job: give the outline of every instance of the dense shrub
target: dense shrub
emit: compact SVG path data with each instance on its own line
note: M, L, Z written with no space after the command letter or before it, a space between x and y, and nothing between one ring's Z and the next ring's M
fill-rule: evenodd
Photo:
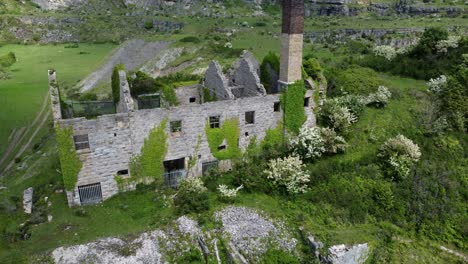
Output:
M204 185L202 180L198 177L189 177L184 180L180 183L179 189L174 199L174 203L177 208L177 211L181 214L186 214L191 212L195 212L199 213L207 210L210 208L209 199L209 195L207 189Z
M328 94L332 96L343 95L347 94L360 95L368 95L368 94L376 91L378 86L383 84L383 81L378 75L375 71L369 68L365 68L356 66L353 66L347 69L343 70L334 69L325 72L328 83Z
M333 129L327 128L320 128L320 134L323 140L325 148L325 153L328 154L334 154L344 152L347 147L348 146L346 141L343 137L338 135Z
M397 137L388 139L381 147L379 151L378 156L380 159L386 176L395 180L401 180L407 178L415 162L419 161L421 154L420 150L418 145L414 143L409 139L402 135L398 135Z
M303 68L308 77L310 77L314 79L318 79L322 71L322 68L318 60L314 58L308 58L303 64Z
M130 89L132 97L137 98L139 95L146 94L156 93L162 89L163 85L162 83L158 82L153 78L152 78L145 73L140 71L139 71L135 73L135 78L131 78L129 79L130 85Z

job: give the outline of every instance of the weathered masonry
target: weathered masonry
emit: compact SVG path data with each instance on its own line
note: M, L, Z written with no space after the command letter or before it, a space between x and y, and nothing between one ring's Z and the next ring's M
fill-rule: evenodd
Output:
M177 88L176 93L180 106L139 110L135 99L131 97L129 85L124 71L120 71L120 101L116 107L117 113L98 116L94 119L79 118L63 119L60 107L60 101L55 72L49 71L49 85L54 121L61 127L72 127L74 144L82 165L75 188L67 193L69 206L94 203L106 199L120 191L115 176L130 177L129 163L133 156L140 154L145 139L153 128L159 126L163 120L167 120L166 132L168 150L164 160L164 177L168 185L175 186L181 178L186 177L189 160L195 155L197 159L192 171L193 176L200 176L214 166L219 166L223 169L229 169L231 163L227 160L219 161L214 157L208 142L206 132L207 126L214 128L220 127L228 120L236 120L240 131L237 145L242 151L246 148L253 136L260 140L265 136L266 130L276 128L282 119L279 94L267 94L259 79L259 65L251 53L246 52L226 76L217 62L212 62L207 70L202 84ZM315 124L310 97L313 91L307 90L305 97L305 110L307 117L307 124L311 126ZM227 151L230 147L226 140L218 146L218 152ZM206 102L203 94L210 94L216 101Z

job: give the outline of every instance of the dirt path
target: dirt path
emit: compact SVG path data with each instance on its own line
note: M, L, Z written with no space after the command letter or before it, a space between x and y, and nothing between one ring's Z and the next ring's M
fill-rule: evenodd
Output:
M34 130L29 139L28 142L21 146L20 150L16 153L15 157L20 157L31 145L32 141L42 128L46 122L48 118L50 111L48 107L49 97L47 92L44 98L40 111L31 124L31 125L26 128L22 128L23 132L14 140L10 142L7 152L5 152L0 161L0 165L2 165L4 161L8 158L12 151L17 148L19 143L21 143L30 132ZM4 170L0 174L1 178L4 174L6 172L14 166L14 160L12 160Z
M114 66L118 64L124 64L127 71L135 70L168 46L171 42L156 41L158 42L147 42L143 40L135 39L137 40L131 40L126 42L112 54L105 64L96 71L92 73L77 85L82 93L97 86L101 81L110 81Z

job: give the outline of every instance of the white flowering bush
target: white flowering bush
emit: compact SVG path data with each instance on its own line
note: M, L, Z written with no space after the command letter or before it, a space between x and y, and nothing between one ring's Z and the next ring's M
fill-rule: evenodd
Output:
M402 135L399 135L395 137L388 139L381 147L379 151L378 156L381 160L384 166L385 171L386 175L390 177L395 180L400 180L406 178L409 174L413 165L420 159L421 153L418 145L411 140Z
M230 42L226 42L228 43L225 43L224 47L227 48L232 49L233 47L232 43Z
M207 188L205 187L203 182L200 177L186 177L182 182L180 186L180 189L185 190L183 191L194 192L199 193L207 191Z
M298 136L292 139L291 144L294 154L304 159L313 159L321 157L324 152L326 151L325 147L325 143L322 137L320 129L319 127L310 128L304 125L300 129Z
M339 152L344 152L347 147L348 146L346 141L343 137L338 135L333 129L327 128L320 128L320 133L325 146L325 153L332 154L341 153Z
M345 132L351 125L353 123L357 121L357 118L348 107L342 106L338 100L330 99L324 102L320 109L319 116L322 120L327 126L332 128L336 131L341 132Z
M240 186L236 188L231 189L226 185L222 184L217 187L219 188L217 188L223 198L227 198L231 199L236 197L238 192L242 189L243 189L243 185Z
M291 140L291 146L294 154L300 157L304 160L309 159L309 160L314 159L321 157L324 153L331 154L335 154L343 151L347 148L347 143L344 138L338 135L333 129L327 128L322 128L318 127L310 128L304 125L301 129L297 137L296 137Z
M384 107L389 101L392 95L388 88L384 86L379 86L377 92L369 94L368 96L363 99L364 103L367 105L374 105L380 107Z
M377 56L381 56L388 60L389 61L393 60L397 55L397 52L395 48L391 46L386 45L383 45L379 46L375 46L373 50L373 53Z
M285 188L288 194L292 194L305 193L307 189L307 184L310 180L310 175L304 171L304 166L300 158L295 156L289 156L289 157L274 159L269 161L268 166L268 170L264 171L268 179L272 180L273 184L279 187Z
M445 87L447 83L447 77L444 75L440 75L440 76L434 79L431 78L426 84L428 86L428 90L433 93L436 94L440 94L443 90Z
M457 48L460 40L461 40L461 36L450 36L445 40L441 40L436 43L436 48L438 53L447 53L449 48Z

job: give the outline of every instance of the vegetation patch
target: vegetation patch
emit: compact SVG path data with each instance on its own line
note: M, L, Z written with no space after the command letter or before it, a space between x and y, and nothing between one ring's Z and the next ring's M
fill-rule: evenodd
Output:
M293 84L288 86L287 90L281 95L281 105L283 109L285 116L285 125L288 130L289 131L295 134L297 134L307 118L305 114L304 105L304 97L306 90L304 86L304 81L300 80Z
M211 128L209 123L207 123L205 130L208 142L212 155L219 160L235 159L241 157L242 153L238 145L239 135L240 135L239 124L239 120L235 118L224 121L221 127L217 128ZM227 145L222 145L224 141Z
M62 172L63 180L66 190L71 191L74 189L78 178L78 175L82 167L82 164L79 159L77 152L76 153L73 137L73 127L71 126L62 128L57 124L56 131L56 135L57 147L59 155Z

